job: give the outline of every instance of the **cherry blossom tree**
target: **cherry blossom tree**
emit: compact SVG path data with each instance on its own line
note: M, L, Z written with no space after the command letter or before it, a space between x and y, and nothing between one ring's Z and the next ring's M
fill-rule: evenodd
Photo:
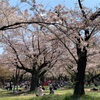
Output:
M53 10L46 11L43 7L43 5L36 5L35 1L33 0L32 0L31 4L28 0L21 0L21 2L25 2L29 4L31 7L29 9L35 13L31 16L33 17L28 17L28 20L25 20L25 18L21 21L18 20L6 25L1 26L0 30L5 30L12 29L20 27L24 27L22 26L31 24L39 28L40 32L52 34L54 36L61 42L66 49L67 53L68 51L69 53L75 62L77 67L77 71L75 81L74 94L77 95L81 95L85 94L84 87L85 71L87 66L89 49L90 49L90 45L92 45L91 39L92 40L94 36L100 32L100 8L97 8L95 12L88 8L83 5L81 0L78 0L78 4L76 5L74 11L73 9L69 9L64 6L60 5L56 6ZM26 69L20 61L19 57L17 53L16 49L14 49L13 45L9 44L9 46L14 50L12 51L16 53L17 62L17 66L20 62L21 67L22 68ZM32 55L34 59L38 57L40 53L33 55ZM38 38L37 43L38 45L40 40L40 38ZM47 62L41 64L45 64L48 65L48 59ZM38 46L38 50L36 51L40 52L39 48L39 44ZM75 53L73 53L73 48L75 49ZM69 43L67 44L66 40L68 41L69 39ZM23 46L27 49L27 45ZM20 51L20 47L17 47ZM18 66L19 67L20 69L20 66ZM70 42L70 46L69 44Z
M86 75L88 76L87 79L88 84L89 84L95 80L97 78L99 78L100 74L100 66L99 68L100 64L99 62L100 50L100 39L99 41L100 36L98 35L94 37L93 38L91 42L89 52L87 56L88 56L87 64ZM95 82L94 83L95 85Z
M17 29L19 30L14 30L10 31L10 34L7 32L4 33L2 39L2 43L5 50L5 53L9 56L6 56L8 60L8 62L17 68L21 70L27 71L26 72L31 74L31 84L30 91L36 90L35 89L39 84L39 79L44 76L45 73L49 71L56 63L58 59L61 54L61 53L56 50L57 49L52 49L52 44L53 43L49 42L50 34L49 36L44 34L40 31L34 29L34 31L27 29ZM15 35L12 34L14 33Z
M51 33L57 37L57 38L64 46L68 51L75 61L77 65L77 72L75 82L74 94L77 95L81 95L85 94L84 87L85 71L87 64L88 52L89 46L90 48L90 43L89 43L92 38L95 34L99 32L100 25L99 24L99 16L100 14L99 7L96 12L93 13L91 10L83 6L81 1L79 0L78 0L78 4L75 10L70 10L67 8L66 8L61 5L56 6L54 10L55 11L50 11L46 13L47 12L43 13L46 14L42 17L38 14L36 14L33 20L43 22L45 23L42 23L38 24L45 28L45 30L49 30L50 32ZM73 43L70 45L76 48L76 52L73 54L71 49L72 48L68 46L64 40L66 40L63 37L67 38L71 42Z

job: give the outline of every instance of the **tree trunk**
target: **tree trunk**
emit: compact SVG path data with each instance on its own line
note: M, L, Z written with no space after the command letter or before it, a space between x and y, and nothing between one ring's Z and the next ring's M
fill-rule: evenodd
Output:
M84 85L85 73L87 58L87 51L84 47L84 49L82 52L81 50L77 52L78 56L77 68L77 72L75 82L74 94L77 95L84 95L85 94L84 87Z
M30 91L34 91L38 86L39 84L39 80L38 75L34 74L36 75L32 74L31 83Z
M40 79L40 84L43 86L45 79L45 77L43 75Z

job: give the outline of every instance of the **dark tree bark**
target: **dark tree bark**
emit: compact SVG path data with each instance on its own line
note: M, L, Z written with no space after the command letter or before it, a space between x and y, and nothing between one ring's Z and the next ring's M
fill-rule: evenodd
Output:
M43 86L45 79L44 74L42 77L41 75L40 82L42 83L39 83Z
M34 90L38 87L39 83L39 79L38 75L34 74L35 73L31 73L32 77L31 78L31 82L30 91L36 91Z
M80 48L77 48L78 59L77 66L77 72L75 82L74 94L77 95L84 95L84 93L85 95L84 86L85 72L87 60L87 51L85 47L84 47L82 52Z
M4 87L5 83L3 79L3 78L0 77L0 81Z

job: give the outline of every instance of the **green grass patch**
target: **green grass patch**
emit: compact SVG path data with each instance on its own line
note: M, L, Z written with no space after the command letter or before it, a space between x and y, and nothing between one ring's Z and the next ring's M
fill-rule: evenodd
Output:
M36 97L34 92L23 93L18 95L14 95L11 91L0 90L0 100L100 100L100 92L91 92L93 91L89 92L86 92L86 95L82 96L74 96L73 94L73 90L71 89L66 89L68 90L62 89L58 89L60 90L55 90L55 94L54 95L50 95L49 92L49 90L45 90L45 95L40 97Z

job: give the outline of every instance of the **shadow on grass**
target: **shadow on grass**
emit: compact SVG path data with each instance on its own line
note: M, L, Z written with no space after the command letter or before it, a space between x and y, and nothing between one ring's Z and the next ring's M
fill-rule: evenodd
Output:
M31 99L28 100L100 100L100 97L93 97L89 95L77 96L70 94L66 94L68 95L46 95L42 97L35 97Z
M93 97L89 95L77 96L74 95L70 96L64 96L66 97L61 100L100 100L100 97Z
M16 92L18 91L13 92L13 91L2 90L1 92L0 90L0 98L3 97L11 97L16 96L14 97L18 96L31 94L34 94L34 92L26 91L20 91Z
M65 96L62 100L100 100L100 97L94 97L90 95L86 95L78 96L69 94L68 96L68 94L66 95Z

